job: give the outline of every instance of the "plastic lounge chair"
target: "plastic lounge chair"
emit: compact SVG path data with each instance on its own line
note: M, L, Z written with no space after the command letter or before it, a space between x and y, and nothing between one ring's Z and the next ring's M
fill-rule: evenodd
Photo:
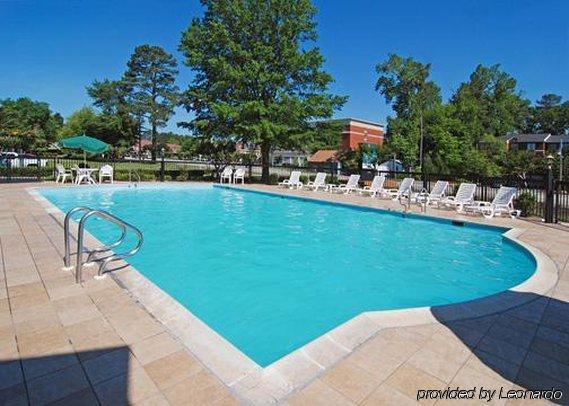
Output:
M56 168L56 178L55 182L57 183L61 180L62 185L69 178L70 181L74 180L73 179L73 174L71 170L67 170L63 165L57 163Z
M314 181L310 181L305 185L306 187L312 189L313 191L317 191L320 187L321 188L325 190L327 188L326 181L325 183L327 174L323 172L318 172L315 177Z
M414 195L414 201L419 204L425 203L428 204L438 204L441 200L445 198L445 194L449 183L448 181L444 181L438 180L430 192L427 192L425 189L419 193Z
M384 175L375 175L370 186L366 186L363 188L357 190L361 194L368 194L372 197L376 197L378 194L383 195L387 193L383 187L385 180L386 179Z
M500 215L503 213L507 213L513 218L519 216L519 210L514 210L513 204L513 200L517 192L517 188L511 187L501 186L492 202L475 201L473 204L465 206L464 211L476 214L481 214L486 218L492 218L496 215Z
M340 193L349 194L353 191L355 191L358 189L358 185L360 177L360 175L358 174L352 174L349 178L347 183L342 185L330 185L329 188L330 191Z
M100 168L99 173L99 183L101 184L106 179L110 180L110 183L113 184L114 182L114 171L112 166L108 165L105 165Z
M443 205L446 207L452 207L457 209L457 211L463 211L463 208L467 205L471 205L474 201L474 196L476 189L476 185L471 183L461 183L457 192L455 196L449 196L439 201L438 204L439 206Z
M226 166L220 175L220 183L224 183L224 180L227 180L227 183L231 183L232 181L232 176L233 172L232 168Z
M299 190L303 185L303 184L300 180L301 172L299 171L292 171L289 178L278 184L279 186L283 187L287 187L291 188L295 187Z
M387 195L391 197L394 200L398 200L402 198L402 197L411 196L412 189L411 189L414 182L414 178L404 178L401 182L398 189L392 189L387 191Z
M233 177L233 182L236 183L239 179L241 182L241 184L244 184L245 173L245 169L241 168L237 168L239 169L236 169Z

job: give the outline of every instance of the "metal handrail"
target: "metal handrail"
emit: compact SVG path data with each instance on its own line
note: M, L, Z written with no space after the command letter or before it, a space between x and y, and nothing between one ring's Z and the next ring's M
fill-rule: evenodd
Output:
M87 262L94 261L100 262L98 273L98 277L102 276L106 270L107 265L111 262L126 258L136 254L142 246L143 242L143 236L141 231L136 227L128 223L108 212L103 210L97 210L82 206L73 209L68 212L65 218L64 229L65 251L65 256L64 260L66 269L70 269L70 241L69 224L72 214L82 211L86 212L84 213L79 222L77 241L77 249L76 270L75 274L77 284L82 282L83 253L88 252L89 254ZM86 250L83 243L84 237L84 230L86 221L93 216L99 217L121 227L121 237L114 243L91 250ZM121 245L124 241L126 237L128 229L134 232L138 240L136 246L129 251L124 253L115 253L103 258L95 258L95 254L111 250Z
M137 187L138 183L142 182L141 181L141 178L137 171L132 169L130 170L129 171L129 183L132 183L132 174L134 173L136 176L138 180L138 182L134 183L135 187Z

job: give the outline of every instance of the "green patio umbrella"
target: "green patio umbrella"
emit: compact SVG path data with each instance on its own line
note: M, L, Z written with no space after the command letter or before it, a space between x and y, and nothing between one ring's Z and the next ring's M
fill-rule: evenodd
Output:
M58 142L58 145L63 148L74 149L81 149L84 153L84 163L86 167L86 154L93 155L101 154L109 150L109 145L102 141L92 137L87 136L84 134L80 135L63 139Z

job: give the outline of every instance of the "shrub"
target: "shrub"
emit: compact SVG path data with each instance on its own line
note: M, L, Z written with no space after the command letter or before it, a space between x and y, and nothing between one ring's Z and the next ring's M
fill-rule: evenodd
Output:
M536 205L536 199L531 193L527 192L523 192L523 193L519 195L515 202L515 207L521 211L521 217L527 217L532 214L534 209Z
M277 185L279 182L279 175L277 174L270 174L269 177L269 182L267 182L271 185Z

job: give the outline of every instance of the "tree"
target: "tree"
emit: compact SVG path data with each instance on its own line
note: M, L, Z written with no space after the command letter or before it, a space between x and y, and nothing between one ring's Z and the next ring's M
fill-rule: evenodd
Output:
M93 108L85 107L76 111L69 116L64 124L61 128L58 134L60 138L64 138L84 134L97 138L111 145L116 146L120 144L124 147L131 146L123 138L123 132L121 119L117 115L102 113L97 113Z
M123 83L129 90L129 95L127 101L131 108L131 112L146 120L149 125L152 144L152 159L156 160L157 129L164 127L171 116L178 101L178 88L175 83L177 73L177 63L173 56L158 46L142 45L137 46L127 65L128 69L124 76Z
M477 146L485 134L496 136L502 136L510 132L522 129L527 121L529 114L529 101L522 98L521 93L516 89L517 83L513 77L500 69L500 65L495 65L488 67L479 64L470 76L469 81L461 84L458 89L451 98L450 103L453 107L453 116L464 124L462 138L466 140L468 139Z
M544 94L531 109L531 118L528 120L529 122L527 130L530 132L557 134L563 134L569 130L569 101L562 103L562 97L555 94Z
M57 113L53 113L50 109L47 103L34 101L28 98L20 98L15 100L9 99L0 100L0 138L2 146L16 149L31 150L45 147L50 143L56 141L56 135L63 122L63 118Z
M200 0L206 11L202 18L194 19L183 35L180 49L186 57L185 63L195 71L194 79L184 95L183 102L186 109L195 113L193 122L180 124L201 135L216 139L250 142L260 146L262 165L262 180L268 183L270 151L275 147L289 143L295 134L305 131L308 122L328 117L345 102L346 98L330 94L327 89L333 78L322 70L323 58L318 48L312 44L317 39L315 17L316 11L310 0Z
M389 116L387 135L392 143L392 147L398 154L405 164L412 166L417 163L422 164L423 148L422 139L426 133L424 118L430 111L441 104L440 88L434 82L429 79L431 65L418 62L411 58L405 58L391 53L385 62L379 63L376 67L376 71L379 75L375 89L385 97L387 103L391 105L396 114L395 118Z
M120 142L130 147L135 138L140 138L140 119L133 113L132 108L127 101L131 90L123 80L118 81L106 79L102 81L94 81L87 89L88 94L93 100L93 104L101 110L102 114L100 118L108 121L109 126L114 126L118 132L115 137L112 137L114 142Z

